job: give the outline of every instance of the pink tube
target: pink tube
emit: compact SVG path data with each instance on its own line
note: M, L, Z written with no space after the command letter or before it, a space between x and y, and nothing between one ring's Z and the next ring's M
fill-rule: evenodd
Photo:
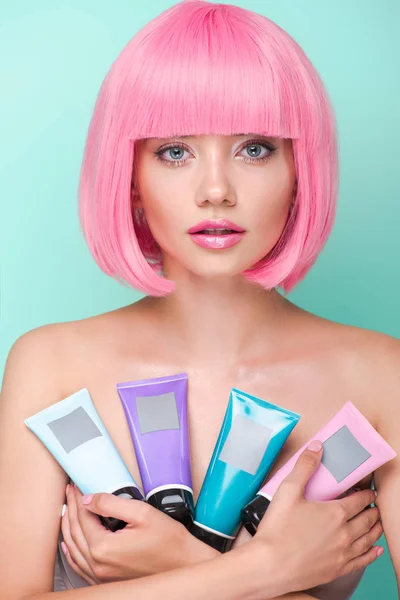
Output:
M337 498L356 484L365 477L397 455L393 449L380 435L352 402L347 401L331 420L297 452L292 456L257 493L271 500L283 479L291 472L299 456L308 446L312 440L320 440L323 444L323 454L322 463L308 481L305 490L305 499L318 501L331 500Z

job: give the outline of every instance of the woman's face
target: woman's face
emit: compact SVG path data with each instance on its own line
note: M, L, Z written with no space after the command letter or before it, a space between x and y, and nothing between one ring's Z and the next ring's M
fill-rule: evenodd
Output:
M288 218L290 206L295 196L295 171L291 140L249 134L228 136L224 135L208 135L164 138L148 138L137 141L135 146L136 180L139 202L144 211L150 230L163 252L164 268L177 263L193 273L205 277L236 275L251 267L270 252L278 240ZM217 249L199 246L188 230L202 221L227 219L245 231L240 240L232 246Z

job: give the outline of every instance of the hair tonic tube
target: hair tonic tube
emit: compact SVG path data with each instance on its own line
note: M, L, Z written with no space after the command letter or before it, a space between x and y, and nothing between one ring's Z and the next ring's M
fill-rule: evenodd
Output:
M109 493L127 498L143 500L143 496L119 454L111 438L97 412L87 389L83 388L75 393L35 414L24 421L28 428L39 438L77 486L83 494L102 493ZM99 516L105 527L113 531L124 528L127 522L111 517L105 517Z
M309 480L305 489L305 498L310 500L319 501L331 500L337 498L346 492L362 479L387 462L395 457L397 453L393 449L379 434L352 402L347 401L331 420L280 468L270 480L258 491L257 496L242 510L242 521L247 530L254 535L260 522L281 482L292 470L299 456L313 440L320 440L323 444L323 454L321 464Z
M231 391L227 410L211 460L196 505L194 524L191 531L195 536L222 552L229 550L240 527L240 511L253 496L265 478L286 440L300 418L297 414L269 403L257 397L234 388Z
M185 372L174 375L116 384L124 408L140 470L146 501L188 527L192 524L194 511L187 412L187 398L188 376Z

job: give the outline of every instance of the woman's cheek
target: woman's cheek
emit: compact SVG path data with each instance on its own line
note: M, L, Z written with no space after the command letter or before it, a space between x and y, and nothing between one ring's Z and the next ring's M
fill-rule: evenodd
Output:
M273 248L280 238L285 227L289 216L289 207L283 207L285 208L279 207L275 210L270 210L262 216L254 226L259 246L263 248L266 254Z
M176 251L182 248L182 243L185 238L185 231L179 229L178 220L173 218L173 214L163 214L161 210L153 221L151 217L148 219L149 227L157 243L158 243L162 250L174 254L174 250Z

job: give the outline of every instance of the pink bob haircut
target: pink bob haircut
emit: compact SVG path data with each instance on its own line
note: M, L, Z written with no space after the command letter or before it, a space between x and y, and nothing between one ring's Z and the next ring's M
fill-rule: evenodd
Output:
M108 71L100 88L88 130L79 183L79 213L82 229L92 255L102 270L119 281L152 296L166 296L175 289L175 283L163 275L161 250L153 237L145 218L133 207L131 189L135 172L135 139L192 135L233 135L244 132L291 139L296 173L297 191L294 206L278 241L269 254L241 275L268 290L280 286L287 293L302 279L314 263L329 235L335 218L338 182L338 164L335 116L326 91L317 71L295 40L276 24L260 14L230 4L216 4L202 0L184 0L163 12L139 31L123 49Z

